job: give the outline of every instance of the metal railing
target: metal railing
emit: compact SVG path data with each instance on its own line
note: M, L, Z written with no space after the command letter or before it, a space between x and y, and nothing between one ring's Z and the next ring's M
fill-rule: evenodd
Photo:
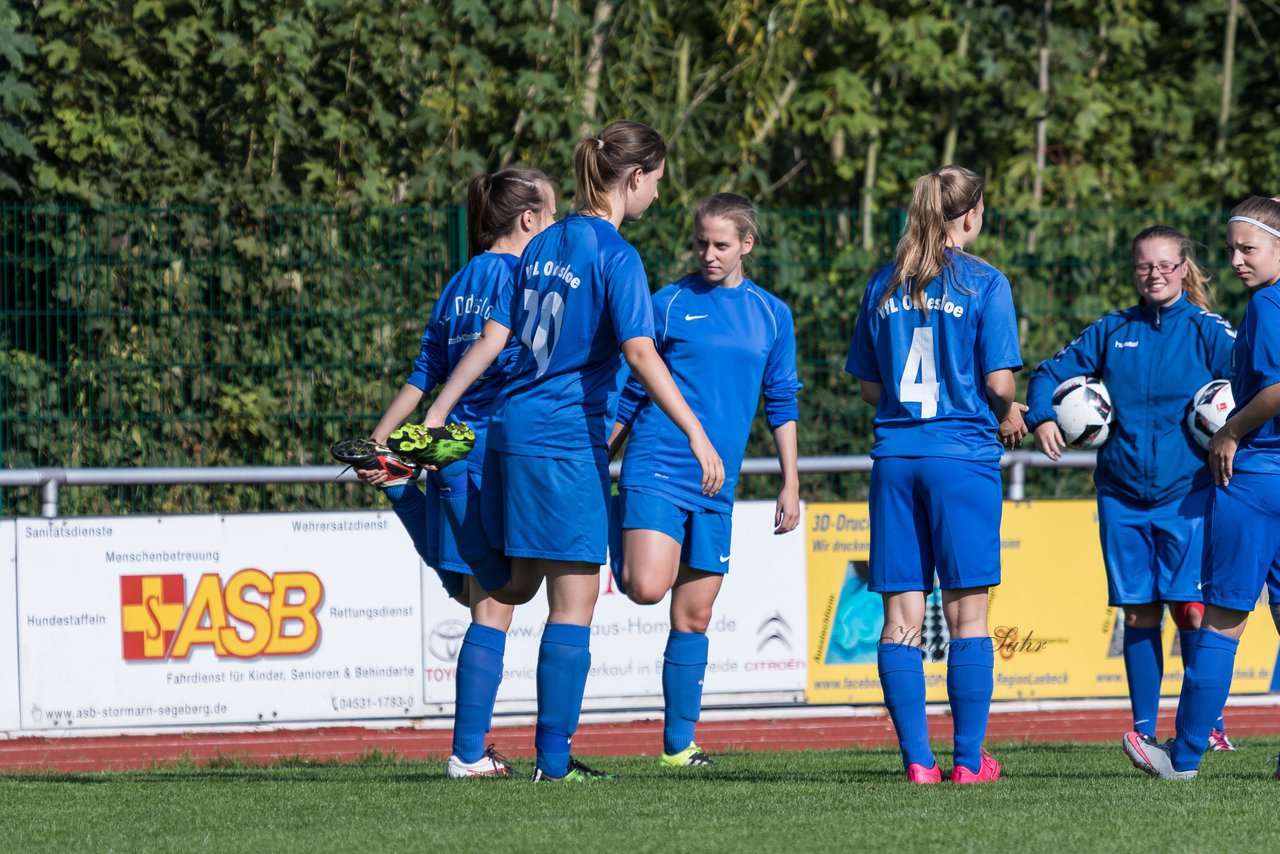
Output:
M38 488L40 492L40 517L58 518L62 487L141 485L212 484L280 484L354 482L357 478L354 472L334 466L303 466L299 467L218 467L94 468L45 468L0 470L0 487ZM1000 465L1008 470L1007 497L1013 501L1025 501L1026 468L1093 468L1096 454L1089 452L1067 452L1057 462L1031 451L1014 451L1004 454ZM869 455L852 456L812 456L798 458L800 474L820 473L870 472L873 460ZM741 470L742 475L778 475L780 471L777 458L754 458L744 460ZM616 479L622 463L616 461L610 469Z

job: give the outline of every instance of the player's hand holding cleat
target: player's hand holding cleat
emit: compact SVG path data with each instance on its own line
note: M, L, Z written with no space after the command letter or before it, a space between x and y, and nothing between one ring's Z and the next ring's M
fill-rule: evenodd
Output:
M390 448L370 438L343 439L331 446L330 453L337 460L354 469L359 477L367 483L385 488L411 482L417 479L421 472L420 468L411 461L404 460L392 452Z
M397 455L427 469L439 469L466 458L475 445L476 435L466 423L459 422L430 428L424 424L407 423L394 430L387 439L387 446Z

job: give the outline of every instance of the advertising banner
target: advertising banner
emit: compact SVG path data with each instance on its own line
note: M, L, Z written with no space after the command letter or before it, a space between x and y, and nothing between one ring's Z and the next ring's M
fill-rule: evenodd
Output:
M0 732L16 730L19 726L19 710L17 653L16 596L16 521L9 519L0 519L0 684L9 688L0 694Z
M256 723L404 716L424 713L420 682L422 638L421 579L417 558L392 513L352 513L179 516L17 520L17 634L21 729Z
M1096 507L1094 501L1047 501L1004 505L1002 528L1002 584L990 590L990 622L995 648L995 699L1127 697L1122 656L1123 624L1121 609L1107 607L1107 589L1097 530ZM875 658L882 627L881 599L866 587L870 542L867 503L808 504L806 517L810 631L808 701L812 703L882 703ZM1261 618L1251 619L1241 643L1232 689L1234 694L1268 693L1277 663L1277 637L1263 607ZM928 700L944 701L947 631L938 590L927 598L922 641ZM1164 694L1177 695L1183 676L1175 626L1166 618Z
M719 696L748 693L792 692L800 703L807 683L804 653L807 644L803 533L799 530L783 535L773 535L773 502L739 502L735 509L729 570L718 597L708 632L710 647L704 694L706 705L715 705ZM612 575L603 568L600 575L601 594L595 610L591 643L592 666L586 688L587 705L597 707L660 706L662 657L670 628L670 596L654 606L636 605L615 589ZM428 615L425 644L424 693L430 703L453 704L457 655L469 620L466 610L448 598L429 570L424 593L424 610ZM517 608L507 643L504 677L498 702L532 708L536 695L536 667L538 647L547 613L546 596L541 592L532 602Z

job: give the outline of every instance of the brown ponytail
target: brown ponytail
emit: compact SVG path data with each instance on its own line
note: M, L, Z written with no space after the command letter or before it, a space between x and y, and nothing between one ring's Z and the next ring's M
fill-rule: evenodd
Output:
M908 286L912 304L925 311L924 291L949 262L945 254L947 243L946 224L976 207L982 199L984 184L982 177L962 166L948 165L917 178L907 213L906 228L896 247L894 271L878 306L882 306L891 301L901 286Z
M1153 239L1164 239L1172 241L1177 245L1181 262L1185 264L1186 270L1183 282L1183 290L1189 302L1205 310L1212 310L1212 292L1210 287L1211 277L1197 262L1194 255L1194 248L1188 237L1177 229L1162 225L1155 225L1141 230L1132 240L1132 252L1135 256L1139 245L1143 242Z
M541 211L547 204L543 189L551 185L550 179L540 170L519 166L505 168L491 174L482 173L475 175L469 184L467 198L467 224L469 256L473 257L489 249L496 241L510 232L519 216L526 210Z
M622 120L611 123L598 136L581 140L575 150L574 161L577 184L577 201L579 210L607 215L612 213L608 197L609 192L627 179L637 167L646 173L657 169L666 157L666 145L660 134L652 128L637 122Z

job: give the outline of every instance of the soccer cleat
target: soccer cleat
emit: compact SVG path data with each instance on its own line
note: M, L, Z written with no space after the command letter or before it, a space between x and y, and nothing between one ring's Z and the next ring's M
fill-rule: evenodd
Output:
M548 775L539 768L535 767L531 781L535 783L547 781L556 782L593 783L593 782L618 779L618 775L605 773L591 768L572 757L569 762L569 770L565 775L558 777Z
M1236 750L1224 730L1215 729L1210 732L1208 747L1208 751L1213 752L1233 752Z
M390 450L402 458L415 464L439 469L465 458L475 445L476 435L467 424L459 422L438 427L429 428L422 424L408 423L402 425L390 434L387 443Z
M687 748L674 754L663 753L658 760L663 767L702 767L717 764L695 743L691 743Z
M505 778L513 776L513 770L510 761L496 751L495 746L491 744L486 749L480 758L474 762L464 762L456 755L450 755L447 765L447 777L452 778L470 778L474 777L491 778Z
M1197 775L1197 770L1178 771L1173 766L1170 754L1171 741L1161 744L1143 734L1131 731L1123 737L1122 742L1125 752L1134 766L1145 773L1161 779L1177 779L1181 780L1194 779Z
M421 469L411 461L407 461L394 453L387 447L369 438L343 439L330 447L330 454L339 461L358 471L384 471L388 479L378 486L384 488L406 484L417 480L421 473Z
M951 774L951 782L958 784L969 784L991 782L997 781L1001 775L1001 766L986 749L982 747L981 754L981 767L976 773L963 766L955 766Z
M941 782L942 776L940 768L936 763L930 768L926 768L922 765L918 763L912 763L907 767L906 771L908 782L916 784L931 784Z

